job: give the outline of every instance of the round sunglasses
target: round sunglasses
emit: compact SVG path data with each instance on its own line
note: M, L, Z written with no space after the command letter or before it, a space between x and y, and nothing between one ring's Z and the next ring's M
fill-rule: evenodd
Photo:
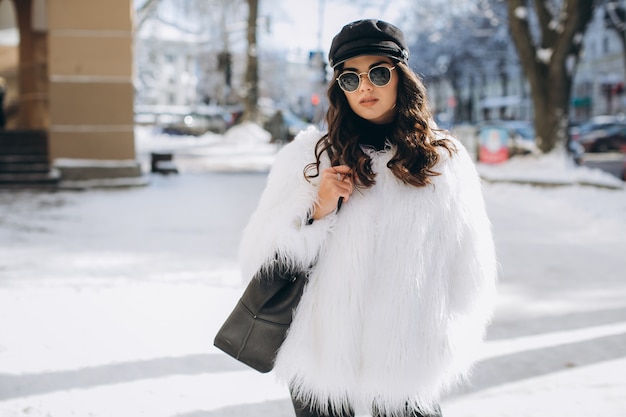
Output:
M391 80L392 72L397 67L388 67L384 65L380 65L372 68L367 72L359 73L352 71L345 71L336 78L338 84L343 91L350 93L357 91L359 89L361 82L361 76L366 75L372 84L377 87L383 87L389 84Z

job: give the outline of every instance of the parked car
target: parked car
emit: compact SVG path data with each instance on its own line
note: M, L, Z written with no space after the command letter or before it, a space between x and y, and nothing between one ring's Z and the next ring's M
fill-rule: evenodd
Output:
M166 134L175 135L186 135L199 136L208 132L223 133L227 127L227 120L221 115L207 115L191 113L178 118L172 122L162 126L162 132Z
M585 152L601 152L626 150L626 119L620 116L604 115L594 117L588 121L577 126L573 126L569 128L570 142L576 142L580 144Z
M626 151L626 123L618 123L591 130L580 137L579 142L582 145L586 152L598 152L621 151Z
M160 129L164 133L174 135L188 135L199 136L209 132L218 133L222 133L232 124L233 114L229 109L216 106L207 106L203 105L193 106L151 105L139 105L135 107L135 120L138 124L153 125Z

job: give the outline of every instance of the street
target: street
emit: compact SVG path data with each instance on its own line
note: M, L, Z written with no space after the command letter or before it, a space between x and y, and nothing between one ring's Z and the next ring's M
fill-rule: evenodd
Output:
M52 192L0 192L0 416L27 416L195 417L292 416L287 390L274 382L272 374L256 374L212 347L212 337L242 291L236 261L238 238L265 184L265 173L186 173L168 176L152 175L150 184L142 188ZM497 415L467 407L470 396L540 378L626 359L626 290L625 271L626 227L620 216L626 209L624 190L596 190L591 187L545 188L506 184L485 184L485 196L494 231L501 268L498 305L483 356L470 384L451 393L442 404L446 417ZM619 378L599 395L612 395L623 406L624 380L607 373L607 381ZM600 194L614 209L600 213L590 204ZM588 405L595 410L616 405L608 402ZM618 416L619 410L596 415ZM577 207L572 201L590 201Z
M623 153L615 152L610 152L608 153L586 153L584 156L584 160L583 165L588 167L601 169L620 179L622 178L623 170L625 169L624 162L625 155Z

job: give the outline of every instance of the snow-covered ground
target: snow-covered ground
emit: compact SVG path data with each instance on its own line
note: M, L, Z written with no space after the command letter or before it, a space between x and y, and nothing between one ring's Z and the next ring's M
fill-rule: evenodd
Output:
M146 187L47 192L0 191L0 417L70 417L195 417L292 416L287 390L274 382L272 374L261 375L242 366L213 347L213 336L241 293L236 251L239 235L260 194L277 148L256 125L242 125L225 135L207 135L201 138L160 136L144 128L137 130L137 152L147 172L150 151L173 151L180 174L164 176L149 173ZM626 415L626 193L620 181L599 171L571 165L558 155L539 158L516 158L499 166L478 166L485 180L485 197L492 222L501 265L498 307L472 386L450 395L442 404L445 417L563 416L574 417L622 417Z
M147 172L149 161L148 157L150 152L171 152L176 154L177 163L184 172L229 171L267 171L273 162L278 146L270 143L271 134L255 124L249 123L244 123L231 128L223 135L208 133L200 137L186 136L170 136L157 133L148 128L136 128L136 150L139 155L144 157L144 168Z

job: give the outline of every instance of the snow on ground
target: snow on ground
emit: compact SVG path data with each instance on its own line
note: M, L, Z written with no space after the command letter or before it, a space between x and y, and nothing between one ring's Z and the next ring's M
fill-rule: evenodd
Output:
M257 125L245 124L222 135L209 134L199 137L175 137L159 135L147 128L137 128L137 153L148 173L150 152L173 152L180 175L149 175L148 186L129 189L96 189L83 192L0 192L0 417L138 417L197 417L292 416L287 392L269 375L256 374L212 347L212 337L242 291L236 256L237 238L259 196L277 148ZM510 355L623 336L626 328L626 283L626 192L621 182L597 170L573 166L562 157L550 155L542 158L517 158L498 166L477 166L483 177L486 203L493 222L502 270L500 296L493 328L484 353L484 359L516 357ZM451 398L444 403L445 417L536 417L548 415L621 417L626 414L626 362L605 343L593 350L611 353L610 360L504 383ZM543 365L520 362L478 372L490 382L513 368ZM570 324L577 315L608 317L606 323Z
M269 170L279 145L269 143L271 135L254 123L243 123L230 129L223 135L208 133L200 137L186 136L173 136L161 134L147 127L138 127L135 132L137 154L146 157L151 152L175 152L178 159L183 161L183 169L190 171L204 171L209 170L226 171L233 170L260 171ZM516 156L505 163L492 165L478 164L479 173L485 180L552 185L567 185L576 184L602 186L610 188L623 188L623 181L598 169L577 166L564 154L556 153L542 156Z
M267 171L273 162L278 145L270 143L271 134L253 123L242 123L231 128L223 135L208 133L199 137L187 136L171 136L158 133L149 128L136 128L136 152L143 158L144 170L148 171L149 153L154 152L176 153L176 161L185 172L226 171Z
M621 180L599 169L582 166L576 166L569 157L561 153L555 153L546 155L536 156L531 155L525 156L515 156L505 163L494 165L479 164L478 169L485 180L519 183L530 183L536 185L572 185L576 184L612 188L622 188L624 184Z

